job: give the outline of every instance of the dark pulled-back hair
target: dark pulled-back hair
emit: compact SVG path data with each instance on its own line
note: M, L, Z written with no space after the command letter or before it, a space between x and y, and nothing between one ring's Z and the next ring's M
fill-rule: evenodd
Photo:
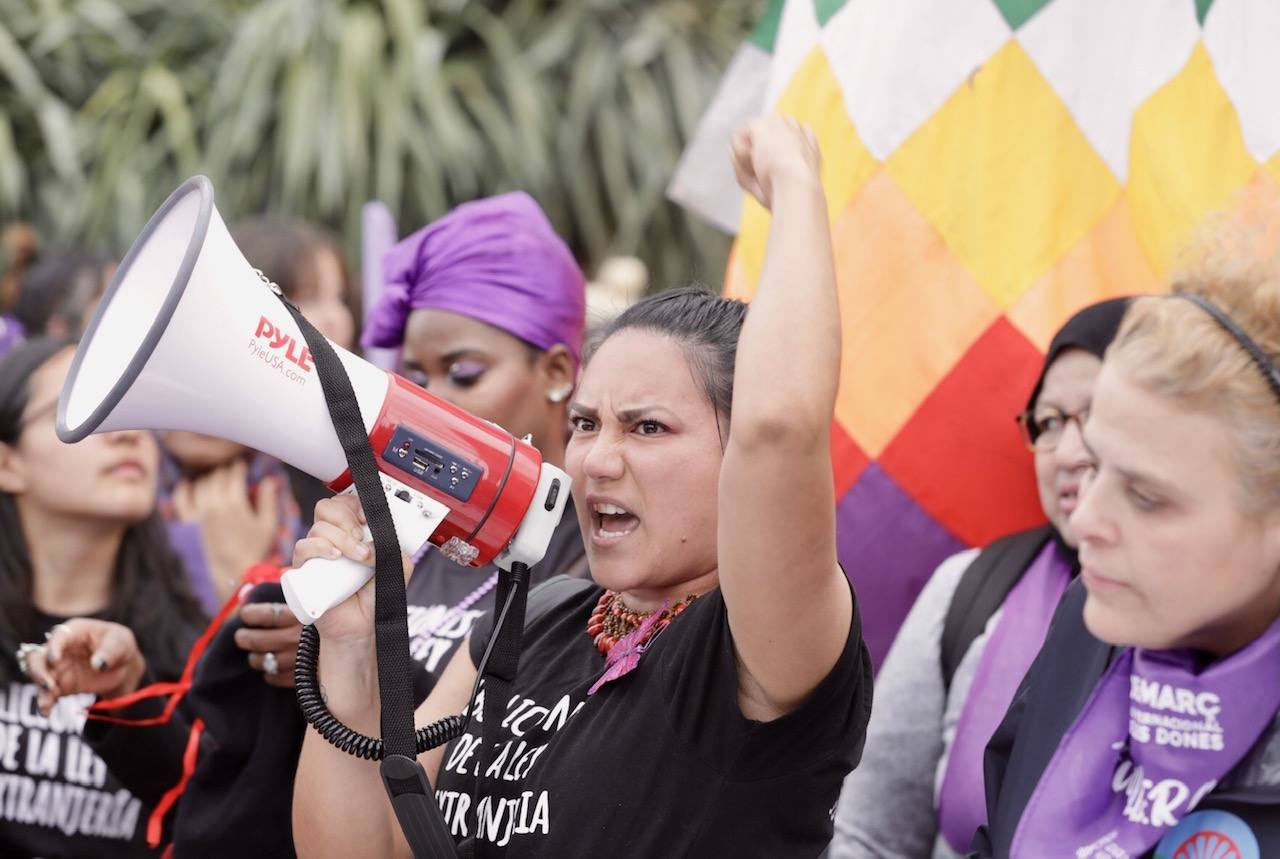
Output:
M261 215L248 218L237 224L232 231L233 239L251 265L261 270L267 278L278 285L288 299L295 302L308 299L317 288L317 255L329 252L339 269L342 283L342 300L357 321L361 319L360 290L355 288L343 249L337 239L327 231L302 221L274 215Z
M99 297L107 286L107 273L116 261L107 254L85 249L72 249L44 255L27 268L21 278L13 313L31 336L51 333L57 336L75 336L86 326L85 314L92 301ZM62 331L50 331L50 326L57 322Z
M117 554L110 601L100 617L130 627L154 677L170 680L179 676L196 632L207 620L190 589L185 569L169 542L167 530L159 514L153 511L145 520L127 527ZM0 683L21 680L13 654L21 642L41 640L42 624L33 600L33 567L16 500L6 492L0 491ZM0 443L15 445L22 430L21 419L29 401L31 376L72 342L36 337L12 350L0 363ZM67 486L66 492L74 493L77 487ZM45 539L60 539L55 533Z
M587 350L587 361L612 335L628 329L642 329L669 336L681 346L699 384L713 406L720 421L727 424L731 414L737 346L748 304L736 299L728 299L702 288L690 287L668 290L648 297L631 306L594 336Z

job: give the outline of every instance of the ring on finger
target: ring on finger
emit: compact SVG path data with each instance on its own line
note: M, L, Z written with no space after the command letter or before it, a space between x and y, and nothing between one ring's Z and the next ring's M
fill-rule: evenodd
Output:
M263 658L263 670L266 675L273 676L279 672L279 662L274 652L267 652Z
M280 620L284 607L281 603L272 603L271 606L273 624L278 624Z
M27 642L20 644L15 654L15 658L22 674L30 678L30 670L28 661L31 654L42 649L43 645Z

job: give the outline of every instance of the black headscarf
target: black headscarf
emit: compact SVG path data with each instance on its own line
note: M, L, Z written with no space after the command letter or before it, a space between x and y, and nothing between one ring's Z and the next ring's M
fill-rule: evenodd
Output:
M1041 371L1027 403L1028 411L1034 408L1049 369L1064 352L1070 349L1081 349L1102 359L1115 336L1129 305L1129 296L1102 301L1085 307L1072 316L1055 335L1045 356Z
M1062 354L1071 349L1081 349L1101 359L1115 336L1130 303L1130 297L1121 297L1100 302L1087 306L1069 318L1052 340L1045 356L1041 372L1031 393L1026 407L1028 411L1034 409L1049 369ZM1056 543L1061 554L1068 562L1074 575L1079 573L1079 563L1076 549L1068 545L1056 528L1050 525L1051 537Z

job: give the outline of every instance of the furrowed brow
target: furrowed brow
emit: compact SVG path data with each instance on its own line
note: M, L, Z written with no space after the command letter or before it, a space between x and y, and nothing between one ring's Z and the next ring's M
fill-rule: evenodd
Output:
M670 411L662 406L654 405L645 405L619 411L615 414L621 423L634 423L644 419L658 416L671 415Z

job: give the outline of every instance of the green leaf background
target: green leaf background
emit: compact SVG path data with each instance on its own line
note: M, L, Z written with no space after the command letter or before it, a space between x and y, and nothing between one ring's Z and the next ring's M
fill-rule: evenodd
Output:
M204 172L214 181L219 209L228 220L266 211L308 218L336 230L357 260L361 205L376 197L388 203L404 235L464 200L518 188L535 195L590 274L608 256L633 253L649 265L652 289L703 281L719 285L729 240L665 199L663 189L729 58L761 12L762 0L508 0L0 0L0 221L28 220L54 245L79 244L122 252L164 197L191 173Z

